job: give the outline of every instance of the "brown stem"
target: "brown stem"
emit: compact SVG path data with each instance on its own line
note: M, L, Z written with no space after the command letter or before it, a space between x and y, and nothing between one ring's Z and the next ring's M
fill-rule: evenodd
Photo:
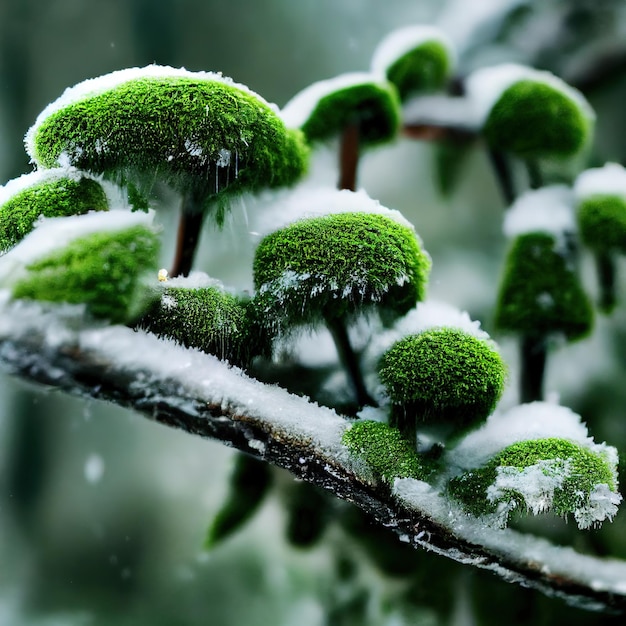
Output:
M176 249L173 264L170 274L172 277L181 276L188 276L192 268L196 250L200 237L201 230L205 215L205 212L201 210L199 199L192 194L185 194L182 199L177 239Z
M468 129L466 129L429 123L406 123L402 129L402 133L405 137L416 140L439 142L442 141L449 141L460 144L470 142L476 138L476 133Z
M543 384L547 352L546 339L541 337L539 338L527 336L521 339L521 369L520 392L520 402L525 403L543 400Z
M354 123L347 126L342 133L340 144L339 164L340 168L340 178L338 184L338 189L347 189L352 191L356 191L356 183L359 158L359 127L358 123Z

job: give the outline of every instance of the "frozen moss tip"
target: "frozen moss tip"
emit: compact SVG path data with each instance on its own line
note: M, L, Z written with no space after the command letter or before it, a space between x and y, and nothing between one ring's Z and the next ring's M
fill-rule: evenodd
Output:
M452 73L455 62L455 57L451 42L437 27L422 25L413 25L393 31L381 41L374 53L372 61L372 71L386 76L389 81L396 86L402 101L413 95L443 88Z
M156 266L159 246L159 242L155 233L145 226L138 225L123 230L92 233L72 240L68 245L32 262L27 266L25 275L12 286L12 297L59 303L84 304L91 315L97 318L103 318L115 323L124 323L132 320L142 313L149 301L149 297L141 282L142 274Z
M25 175L6 184L0 191L0 253L6 252L31 232L40 217L60 217L87 213L89 211L107 211L108 201L102 186L95 180L70 168L59 168Z
M342 442L352 454L365 462L376 476L388 483L393 483L395 478L413 478L424 481L432 472L432 467L418 456L413 445L403 438L400 432L384 423L370 420L356 421L343 433Z
M536 232L519 236L514 240L507 257L498 297L495 320L496 326L502 330L520 333L528 337L542 338L554 334L561 334L570 340L581 338L590 332L593 322L593 307L565 253L560 249L555 237L549 234Z
M44 110L26 136L26 148L33 160L42 167L53 167L64 161L88 171L115 177L122 183L133 182L136 193L147 195L156 174L180 192L192 192L206 202L222 195L292 184L305 172L308 152L303 138L298 131L287 129L275 110L255 93L218 74L196 73L155 66L112 73L75 86Z
M405 419L413 423L452 424L459 430L482 422L493 410L501 395L506 377L506 367L500 355L490 342L478 338L460 329L452 328L435 328L402 339L394 344L382 357L379 364L379 376L392 403Z
M617 453L614 448L603 445L588 447L563 439L547 438L515 443L501 451L483 467L469 471L451 480L449 484L450 493L475 515L494 515L498 524L504 526L508 523L513 511L536 514L550 511L564 517L572 514L580 528L588 528L614 516L622 497L617 491Z
M251 302L226 292L214 285L200 288L166 287L163 291L161 297L151 308L139 325L161 337L168 337L187 347L196 348L236 365L247 365L254 356L268 352L268 344L255 317L255 312Z
M360 213L342 213L298 221L265 237L257 249L254 261L254 278L259 305L282 327L321 323L330 319L341 319L360 312L369 306L376 305L383 315L398 316L405 313L424 297L430 261L413 230L383 215Z
M364 145L374 145L392 140L398 132L400 123L400 104L397 92L391 84L377 75L365 73L353 73L314 83L295 96L282 110L282 115L287 125L293 128L301 128L309 142L321 142L341 134L343 130L352 125L358 125L360 142Z

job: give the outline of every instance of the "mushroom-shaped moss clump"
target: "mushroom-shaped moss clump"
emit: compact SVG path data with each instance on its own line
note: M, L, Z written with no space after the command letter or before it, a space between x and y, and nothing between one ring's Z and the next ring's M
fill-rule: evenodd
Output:
M525 159L560 158L572 156L586 146L591 138L595 116L592 109L581 93L550 73L512 64L504 64L478 70L468 77L467 84L468 95L473 103L482 124L482 132L492 148L513 154Z
M332 332L340 354L356 387L360 402L367 396L361 383L355 382L362 377L354 371L357 363L347 364L354 359L347 335L346 324L357 315L370 310L377 310L386 321L405 314L424 296L430 262L413 229L382 214L352 213L339 213L320 217L300 220L265 237L257 249L254 262L254 278L259 309L266 315L266 323L280 333L301 325L316 326L325 322Z
M500 355L492 343L457 328L434 328L404 338L394 344L382 357L379 364L379 375L392 404L392 424L397 426L409 441L415 442L416 430L420 424L431 427L445 435L451 433L457 435L485 420L495 407L502 393L506 377L506 367Z
M58 303L85 304L87 310L93 317L106 319L114 323L127 323L136 319L150 303L150 292L142 280L146 273L155 271L159 247L158 237L148 224L145 217L123 211L111 211L104 213L53 219L43 223L1 259L0 270L0 282L8 285L14 299L27 299Z
M559 438L547 438L518 442L506 447L483 466L472 470L452 479L449 484L449 492L475 515L494 514L496 523L505 527L514 511L536 514L551 511L563 517L573 515L579 527L584 529L613 517L622 498L617 491L617 453L615 449L605 445L586 445Z
M454 55L452 45L444 33L435 27L426 25L411 25L393 31L384 38L375 50L372 61L372 71L384 75L397 89L402 101L414 95L442 89L450 77L454 66Z
M364 461L371 470L376 478L380 479L389 484L393 484L394 478L414 478L420 480L424 480L432 473L433 467L418 455L414 446L405 439L398 429L391 427L384 423L370 420L356 421L345 432L342 437L342 442L354 456Z
M400 103L395 88L379 75L366 73L350 73L314 83L293 97L282 110L282 116L288 126L301 129L310 143L317 143L341 136L339 188L355 190L356 185L356 175L360 149L389 141L396 137L400 124Z
M44 110L26 136L27 152L40 167L53 167L66 162L88 171L106 175L122 183L132 183L144 196L148 195L155 181L163 181L184 195L183 213L190 217L186 229L195 233L188 241L188 232L182 233L186 256L192 255L182 265L182 274L189 272L202 216L209 207L216 207L215 217L222 220L227 197L241 192L288 185L296 181L306 169L307 151L300 132L287 129L275 110L257 94L219 74L190 72L167 67L150 66L123 70L81 83L70 89ZM176 267L172 274L178 274L180 267Z
M612 311L616 304L615 285L615 256L626 254L626 169L619 164L609 163L603 167L589 169L580 174L576 181L575 192L577 203L577 214L580 236L584 244L592 250L595 256L600 290L599 307L606 312Z
M108 209L108 201L102 186L91 177L72 168L56 168L51 170L43 170L24 175L7 183L4 187L0 188L0 253L5 252L16 244L33 229L37 220L41 217L59 217L86 213L90 211L104 211Z
M151 308L141 321L142 327L162 337L168 337L187 347L197 348L235 365L243 366L248 365L253 357L269 352L269 342L255 316L251 300L228 293L220 285L209 285L186 287L182 286L166 286L160 298Z

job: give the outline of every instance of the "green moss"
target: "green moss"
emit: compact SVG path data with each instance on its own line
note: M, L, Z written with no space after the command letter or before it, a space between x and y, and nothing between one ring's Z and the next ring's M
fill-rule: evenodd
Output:
M515 509L525 512L532 511L536 513L543 510L537 503L526 499L528 495L519 490L508 488L495 490L496 480L503 468L514 468L520 471L536 466L547 479L558 478L549 508L558 515L565 516L588 506L589 496L597 485L606 484L611 492L616 492L615 471L610 462L604 455L567 440L554 438L519 442L511 445L500 452L482 467L465 473L452 479L449 484L449 492L471 512L477 515L492 513L506 505L508 516ZM497 497L488 497L488 490L491 486ZM536 497L540 499L543 494L537 493Z
M354 124L359 124L359 141L364 147L390 141L396 136L400 125L400 104L395 88L373 83L363 83L342 88L321 98L307 121L302 125L302 129L309 142L324 141L340 134L346 128Z
M108 210L107 198L100 184L92 179L83 177L77 180L70 178L56 178L42 181L25 188L11 197L8 201L0 206L0 252L5 252L26 236L33 228L35 223L40 216L49 217L59 217L86 213L91 210L101 211Z
M267 312L272 320L282 328L302 324L317 324L329 319L341 319L360 312L368 306L376 305L391 316L404 314L424 297L426 280L430 267L429 257L421 250L419 241L411 229L379 214L343 213L298 221L264 238L257 249L254 261L254 277L259 307Z
M67 106L48 116L34 132L34 160L46 167L54 167L62 154L68 155L72 164L81 169L98 173L116 173L120 179L135 181L139 192L146 196L155 180L163 180L181 192L193 194L210 202L219 194L231 194L287 185L296 181L306 169L308 151L301 133L287 129L277 114L256 97L232 85L218 80L166 77L147 77L128 81L104 92Z
M237 365L247 365L254 356L267 353L269 349L269 342L255 317L255 310L251 302L227 293L216 287L191 288L175 287L167 287L159 301L155 303L139 325L161 337L168 337L187 347L196 348Z
M342 435L342 442L352 454L363 460L371 469L375 475L381 477L386 483L393 483L394 478L412 478L424 480L432 473L432 466L418 455L414 446L404 439L398 430L380 422L365 420L356 422Z
M626 254L626 200L622 197L610 195L595 195L583 200L578 207L578 221L581 238L585 244L596 251L605 252L613 250Z
M145 227L137 226L125 230L96 233L75 240L63 249L28 266L28 275L14 284L12 297L54 302L85 303L89 312L95 317L108 319L115 324L130 321L141 312L146 305L146 293L141 289L140 278L145 271L154 268L157 262L159 244L157 236Z
M528 233L515 239L507 257L498 297L495 322L499 329L520 333L525 336L539 338L558 333L571 340L583 337L590 332L593 321L593 309L570 262L558 248L554 236L544 233Z
M423 43L397 59L387 70L387 77L390 82L395 85L402 101L415 94L439 89L443 87L451 72L452 64L448 49L441 41L432 40Z
M506 377L506 367L499 353L486 342L458 329L448 328L437 328L407 337L394 344L382 357L379 364L379 375L396 410L413 423L420 422L435 424L453 423L457 428L472 425L485 419L493 410L501 395Z
M520 80L505 90L491 110L483 128L486 139L496 149L513 153L524 158L553 157L567 157L577 152L589 141L592 130L591 123L578 103L558 89L545 83L531 80Z

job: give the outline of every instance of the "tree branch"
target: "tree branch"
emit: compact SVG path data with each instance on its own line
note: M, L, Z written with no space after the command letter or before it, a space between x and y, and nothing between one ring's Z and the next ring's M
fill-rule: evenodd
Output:
M208 355L189 350L150 335L119 326L80 328L80 307L47 308L21 302L0 304L0 362L5 370L24 379L50 385L71 394L109 401L135 410L158 422L204 437L210 437L289 471L295 476L322 487L369 513L380 524L394 529L403 541L479 568L491 570L506 580L529 586L583 608L626 613L626 562L581 555L570 548L557 547L542 539L509 530L488 529L460 511L427 484L409 479L397 481L393 487L377 482L364 465L351 457L339 441L349 421L333 412L271 385L264 385Z

